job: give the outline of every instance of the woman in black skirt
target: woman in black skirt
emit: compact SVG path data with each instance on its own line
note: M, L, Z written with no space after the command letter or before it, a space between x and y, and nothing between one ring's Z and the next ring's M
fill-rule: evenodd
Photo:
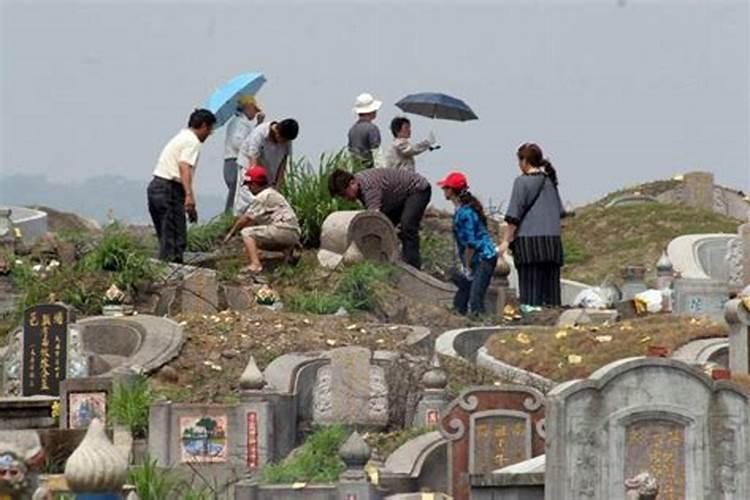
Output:
M548 160L544 158L541 148L537 144L526 143L519 148L517 154L522 174L514 182L510 201L505 218L507 225L500 247L500 253L504 254L510 247L518 274L521 304L527 306L561 306L560 276L560 269L563 263L563 251L561 239L561 219L565 214L557 188L558 182L556 171Z

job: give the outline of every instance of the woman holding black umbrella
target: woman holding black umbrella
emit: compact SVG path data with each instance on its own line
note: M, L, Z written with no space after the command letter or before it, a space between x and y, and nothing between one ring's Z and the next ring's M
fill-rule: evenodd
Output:
M515 180L505 219L507 225L500 247L501 255L511 249L519 278L520 300L523 309L534 310L541 306L561 306L560 269L563 264L563 251L561 239L561 219L565 213L558 191L558 180L556 170L544 156L541 148L537 144L527 143L518 148L517 155L522 174Z

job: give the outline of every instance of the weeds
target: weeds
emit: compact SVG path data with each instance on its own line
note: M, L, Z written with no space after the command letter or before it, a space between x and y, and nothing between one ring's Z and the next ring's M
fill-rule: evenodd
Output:
M268 465L261 471L264 482L274 484L304 482L315 483L331 483L336 481L345 467L338 454L339 449L348 437L350 433L342 426L336 425L330 427L322 428L311 434L299 450L286 460L277 464Z
M359 167L350 163L348 153L343 149L335 153L321 154L317 168L306 158L302 157L292 162L287 170L281 190L283 194L293 208L299 220L302 236L302 244L308 247L318 247L320 243L320 236L322 225L326 217L333 212L340 210L352 209L356 207L354 203L331 197L328 188L328 176L337 168L356 171Z
M379 299L378 292L379 285L387 282L393 275L394 271L391 266L369 262L361 262L346 268L340 277L337 284L329 291L315 289L293 293L287 296L286 299L292 311L316 314L333 314L343 307L348 310L363 310L368 311L374 309Z
M130 469L129 476L129 483L135 486L136 492L140 500L163 500L169 498L174 498L173 494L178 487L178 481L170 470L164 469L158 467L156 461L147 456L143 465Z
M149 409L155 398L151 390L146 377L140 376L130 380L116 383L113 389L109 405L110 418L116 423L128 427L134 438L145 438L148 429Z
M204 224L190 227L187 233L187 250L191 252L208 252L214 249L217 244L221 241L232 226L234 222L234 217L230 214L221 214L211 219Z

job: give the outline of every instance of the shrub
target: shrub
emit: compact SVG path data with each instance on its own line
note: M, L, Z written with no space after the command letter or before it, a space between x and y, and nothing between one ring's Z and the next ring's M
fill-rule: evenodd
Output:
M338 153L321 154L317 168L306 158L302 157L292 162L287 169L281 191L295 211L300 224L302 235L302 243L307 247L319 247L321 228L326 217L334 211L356 208L356 204L337 198L331 197L328 190L328 177L333 170L338 168L356 171L360 167L350 162L346 150L341 149Z
M349 267L345 270L341 280L338 285L337 289L337 293L343 297L349 308L359 310L372 310L375 306L378 300L377 291L377 284L385 282L393 276L394 272L393 268L389 266L370 262L362 262Z
M140 376L130 380L116 383L113 389L109 404L109 411L111 419L117 424L128 427L134 438L144 438L147 434L149 414L149 409L155 398L151 390L146 377Z
M304 291L291 294L287 297L288 302L291 310L297 312L308 313L322 315L335 313L342 307L346 308L348 304L345 299L338 294L323 291L314 290L310 291Z
M221 241L232 226L235 220L233 215L229 214L220 214L204 224L190 227L187 233L187 250L191 252L210 252Z
M144 464L140 466L130 469L128 481L135 487L139 500L163 500L169 498L175 498L174 493L178 486L178 482L171 471L157 467L157 461L146 457Z
M345 467L338 454L339 449L348 437L350 433L342 426L336 425L330 427L322 428L311 434L302 446L286 460L277 464L268 465L262 471L262 477L265 482L273 484L302 482L317 483L331 483L336 481Z

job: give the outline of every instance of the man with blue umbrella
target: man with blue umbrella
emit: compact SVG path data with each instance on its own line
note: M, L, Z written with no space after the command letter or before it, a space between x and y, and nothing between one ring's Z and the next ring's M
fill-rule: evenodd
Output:
M198 216L193 186L193 178L197 165L202 144L211 135L217 117L210 111L205 109L196 109L190 116L187 128L183 129L168 142L160 154L152 179L147 189L148 207L159 241L159 260L181 263L187 244L187 234L186 213L191 222L197 222Z

